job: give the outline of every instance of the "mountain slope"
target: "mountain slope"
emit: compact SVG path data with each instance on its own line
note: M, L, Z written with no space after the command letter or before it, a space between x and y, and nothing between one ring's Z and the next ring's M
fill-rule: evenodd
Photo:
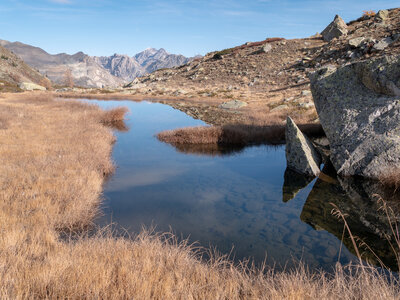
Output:
M37 69L43 74L56 83L61 84L65 84L65 74L68 69L71 70L75 85L87 87L95 87L99 88L106 87L114 87L122 85L124 81L121 79L112 75L105 69L97 63L95 59L81 52L71 55L65 54L65 53L53 55L48 53L40 48L17 42L11 42L0 40L0 45L10 50L24 60L29 65Z
M48 87L51 85L49 80L33 68L29 66L16 55L9 50L1 46L0 47L0 92L11 92L20 90L19 86L22 82L33 83Z

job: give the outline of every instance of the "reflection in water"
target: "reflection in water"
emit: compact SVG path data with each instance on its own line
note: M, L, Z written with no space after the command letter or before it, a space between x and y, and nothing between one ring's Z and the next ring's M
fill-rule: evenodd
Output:
M126 124L124 120L119 120L106 124L110 127L121 132L126 132L130 129L129 128Z
M336 179L326 176L323 180L318 179L313 190L314 180L307 185L308 180L296 179L285 172L286 164L284 147L259 146L242 149L218 149L212 148L192 149L188 148L178 149L158 141L154 135L160 131L205 124L165 105L144 102L116 101L98 101L99 105L106 108L124 105L130 109L127 122L130 129L126 132L116 132L117 140L113 150L113 158L118 167L114 175L105 185L104 217L97 221L104 226L113 222L133 233L139 232L143 226L148 227L155 225L157 231L167 231L171 228L176 234L206 247L215 246L221 253L233 253L235 261L252 256L257 262L262 262L267 254L267 264L290 268L294 260L302 260L311 268L322 268L329 270L339 261L345 264L356 260L353 254L344 247L339 258L340 242L343 225L331 216L328 202L334 202L349 215L357 234L364 238L364 231L371 232L371 244L378 243L377 235L372 227L365 225L365 220L373 224L372 213L368 203L350 202L342 186L333 183ZM373 248L386 255L384 246L377 245ZM197 153L212 155L190 155ZM314 230L314 228L323 228L326 230Z
M282 190L282 200L283 202L287 202L291 200L303 189L308 186L308 185L314 178L310 176L305 176L294 171L288 168L285 170L284 177L284 182Z
M229 146L218 144L173 144L177 151L186 154L204 155L213 157L218 156L225 156L230 155L237 154L243 151L244 146L238 145L233 146Z
M354 237L358 240L359 244L364 241L370 249L364 246L359 247L359 250L365 250L362 254L363 259L374 265L380 265L377 256L385 265L393 270L397 270L397 263L394 252L391 248L386 238L392 234L387 217L382 210L379 210L380 206L377 200L373 195L377 193L384 196L385 192L379 183L355 178L337 178L339 184L335 184L335 180L323 180L323 178L317 180L304 205L300 218L317 230L325 230L335 235L338 239L342 239L344 231L344 225L342 221L332 215L333 204L337 206L342 213L346 216L346 220ZM343 242L346 247L355 255L355 250L348 233L349 232L345 232ZM332 177L336 177L331 166L328 166L322 171Z

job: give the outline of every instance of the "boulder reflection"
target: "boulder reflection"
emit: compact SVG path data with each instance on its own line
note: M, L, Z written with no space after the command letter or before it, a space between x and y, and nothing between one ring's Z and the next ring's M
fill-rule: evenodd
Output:
M308 186L308 185L314 178L310 176L305 176L287 168L285 171L284 176L284 182L282 190L282 200L283 202L287 202L291 200L303 189Z
M332 167L328 166L323 169L323 175L318 178L304 205L300 218L304 222L310 225L317 230L325 230L336 236L338 239L343 240L344 245L355 255L355 250L353 246L348 232L344 232L344 225L342 220L340 220L332 214L333 204L336 205L345 216L353 236L356 237L362 257L366 261L374 265L381 266L380 259L386 267L398 272L398 265L394 251L398 251L399 249L393 250L388 242L394 243L393 235L387 216L381 209L381 204L377 199L376 194L381 195L385 199L390 199L388 205L396 212L400 211L393 205L398 202L390 191L385 190L379 183L358 178L340 178L336 176ZM362 245L362 242L369 246ZM395 216L400 216L397 212Z

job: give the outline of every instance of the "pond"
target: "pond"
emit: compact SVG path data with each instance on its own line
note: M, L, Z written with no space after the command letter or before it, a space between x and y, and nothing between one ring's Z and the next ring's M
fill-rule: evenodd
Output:
M186 238L202 247L215 247L220 253L229 255L235 261L251 258L259 265L266 258L267 265L274 266L278 269L291 267L301 260L311 268L321 268L329 271L338 261L344 264L357 260L348 238L342 244L343 223L331 214L332 202L351 217L350 224L357 234L366 239L370 246L390 264L393 259L377 231L379 224L372 228L366 225L366 220L373 219L377 223L377 217L371 213L368 203L360 206L358 197L349 198L348 186L360 188L351 182L343 183L332 175L309 182L287 171L284 146L254 146L243 149L176 149L172 146L158 141L154 134L164 130L190 126L206 125L201 121L193 119L184 113L159 103L123 101L91 101L104 108L127 106L130 110L126 122L128 130L115 132L117 139L113 149L113 159L117 166L116 172L105 185L104 192L103 215L97 222L101 225L107 225L111 222L133 234L140 232L143 227L154 227L157 232L173 231L179 238ZM367 255L374 264L374 258Z

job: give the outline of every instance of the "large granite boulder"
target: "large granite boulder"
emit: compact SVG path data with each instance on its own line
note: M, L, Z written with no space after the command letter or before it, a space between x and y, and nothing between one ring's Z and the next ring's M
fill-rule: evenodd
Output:
M321 163L321 158L320 154L316 150L311 142L300 130L294 122L289 116L287 120L285 135L286 135L286 151L287 167L301 174L312 176L318 176L320 172L319 167Z
M336 15L333 21L323 30L321 34L324 40L328 42L335 38L339 38L340 36L347 35L348 31L348 27L344 21L340 16Z
M320 70L310 75L312 91L316 108L319 118L330 144L331 154L331 160L337 172L345 176L358 175L377 179L400 164L400 56L385 56L378 58L355 63L338 68L328 67Z

